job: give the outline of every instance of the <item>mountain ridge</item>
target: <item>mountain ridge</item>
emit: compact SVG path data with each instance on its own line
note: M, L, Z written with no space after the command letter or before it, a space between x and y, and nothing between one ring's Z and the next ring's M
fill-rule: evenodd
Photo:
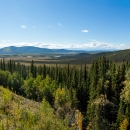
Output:
M0 48L0 54L4 54L2 55L7 54L11 55L14 54L38 54L36 55L41 54L72 54L87 53L94 53L105 52L105 50L94 50L90 51L80 50L76 50L60 49L55 49L43 48L31 46L23 46L19 47L13 46L7 46L9 47Z
M54 49L42 48L31 46L24 46L20 47L12 46L8 46L10 47L5 47L0 49L0 54L62 54L66 53L64 54L69 53L75 53L84 52L82 51L76 51L64 49Z

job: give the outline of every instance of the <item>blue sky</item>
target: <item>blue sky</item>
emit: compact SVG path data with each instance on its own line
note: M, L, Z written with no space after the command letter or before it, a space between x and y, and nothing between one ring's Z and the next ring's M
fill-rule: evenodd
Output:
M89 50L108 49L125 49L130 48L130 0L1 0L0 7L0 48L13 45L18 46L32 46L52 48L81 49Z

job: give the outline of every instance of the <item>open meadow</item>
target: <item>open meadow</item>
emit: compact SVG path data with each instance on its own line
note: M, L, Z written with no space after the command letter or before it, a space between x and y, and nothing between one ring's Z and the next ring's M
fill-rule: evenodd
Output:
M33 59L35 65L38 65L36 66L40 65L53 66L57 65L62 67L63 66L67 66L65 65L70 64L70 66L80 67L82 65L87 64L88 67L89 65L90 67L91 63L88 63L81 59L80 60L77 58L78 59L74 58L72 57L74 56L64 56L64 54L61 58L61 56L53 55L36 55L30 56L14 55L1 55L0 58L1 61L4 57L5 62L8 62L10 60L15 61L13 62L20 63L26 65L30 65Z

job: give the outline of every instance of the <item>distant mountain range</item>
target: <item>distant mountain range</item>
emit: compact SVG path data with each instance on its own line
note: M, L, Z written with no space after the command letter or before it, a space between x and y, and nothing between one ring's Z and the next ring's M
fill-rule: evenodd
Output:
M93 51L75 50L60 49L56 49L40 48L32 46L27 46L19 47L11 46L9 47L5 47L0 49L0 54L3 58L3 55L7 56L18 55L30 56L30 55L34 56L45 55L50 55L49 62L46 63L49 63L51 61L51 63L55 64L55 58L57 61L57 63L64 63L81 64L86 63L91 64L93 60L103 56L105 56L109 59L116 62L122 62L123 60L126 61L130 61L130 49L114 51L107 51L103 50ZM50 59L51 57L51 60Z
M75 50L60 49L56 49L40 48L32 46L25 46L21 47L9 46L10 47L5 47L0 49L0 54L3 55L12 55L27 54L32 54L36 55L47 54L73 54L86 53L84 52L91 53L95 53L104 52L102 51L91 51Z

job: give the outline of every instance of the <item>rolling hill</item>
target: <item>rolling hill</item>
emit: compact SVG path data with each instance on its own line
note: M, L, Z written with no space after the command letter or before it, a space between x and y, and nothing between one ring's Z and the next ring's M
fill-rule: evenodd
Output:
M5 47L0 49L0 54L5 55L11 55L15 54L13 55L26 54L33 54L37 55L46 54L74 54L84 52L84 51L67 50L65 49L55 49L41 48L36 47L32 46L25 46L21 47L9 46L10 47Z
M36 57L36 59L35 57L36 62L40 63L49 64L68 64L66 63L75 64L85 64L83 63L91 64L93 60L99 58L97 57L105 56L109 59L115 62L122 62L123 60L128 61L130 60L130 49L114 51L101 51L103 50L95 51L86 51L72 50L60 49L56 49L40 48L32 46L27 46L19 47L12 46L8 47L2 48L0 50L1 59L3 56L4 55L8 55L5 57L13 55L32 55ZM37 61L37 56L39 60L39 56L43 56L43 55L49 55L49 56L48 60L46 57L43 61L43 57L42 57L40 61ZM25 60L26 63L28 61L29 63L28 58L26 61L25 58L24 56L24 59L18 59L16 60L14 57L13 61L14 60L18 62L22 61L23 63L24 61ZM33 56L32 59L34 58ZM12 59L12 57L10 58ZM46 62L45 60L46 58Z
M109 59L115 62L130 61L130 49L128 49L124 50L114 51L104 52L92 54L88 53L82 53L69 56L66 55L59 58L59 60L69 61L69 63L73 63L77 64L78 63L82 64L84 63L91 64L93 60L94 60L102 56L105 56Z

